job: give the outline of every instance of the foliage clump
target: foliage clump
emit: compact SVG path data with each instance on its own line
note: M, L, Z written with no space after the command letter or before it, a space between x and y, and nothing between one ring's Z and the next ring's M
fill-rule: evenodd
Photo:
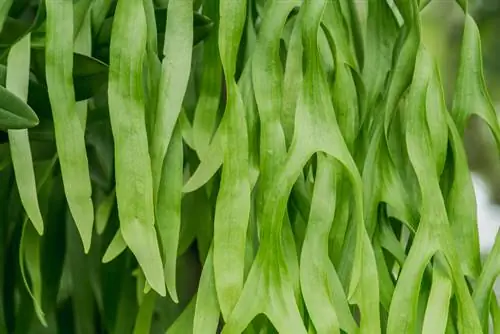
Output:
M491 316L495 330L500 330L500 311L492 287L500 268L499 240L484 264L480 261L475 198L463 143L464 130L471 115L478 115L489 127L500 146L500 127L484 82L479 31L465 0L456 1L464 16L462 44L454 97L450 107L445 103L440 73L432 52L425 47L421 34L421 12L429 0L370 0L361 4L352 0L168 0L61 0L21 1L5 0L0 6L0 129L4 135L0 150L0 333L152 333L263 333L487 333Z

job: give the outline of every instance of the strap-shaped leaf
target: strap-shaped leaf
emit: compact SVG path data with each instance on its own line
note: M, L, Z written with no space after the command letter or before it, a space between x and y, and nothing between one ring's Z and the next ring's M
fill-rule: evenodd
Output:
M85 252L89 251L91 242L94 218L94 213L91 198L91 187L87 156L85 148L84 133L82 125L75 111L75 99L72 76L73 68L73 5L71 1L46 0L47 18L46 28L47 32L47 39L45 53L46 62L45 67L46 78L54 123L57 150L64 182L65 191L71 213L81 236Z
M241 76L238 82L238 85L245 108L245 113L248 136L249 183L251 188L253 190L260 175L260 151L259 141L260 131L259 114L255 95L254 86L252 80L252 60L249 58L246 63ZM247 27L248 30L253 30L253 27Z
M365 52L363 72L363 76L367 91L367 104L368 108L373 108L377 100L383 92L383 87L391 65L392 52L395 42L397 34L397 23L393 14L386 1L370 0L368 3L367 33L365 41ZM366 116L367 115L363 115L363 122Z
M302 293L310 316L315 328L318 333L339 333L340 328L347 332L356 332L358 328L349 311L347 300L338 276L328 256L328 244L329 234L335 210L336 192L336 169L341 168L339 164L332 163L332 158L328 158L323 155L318 155L318 167L308 223L301 255L300 270Z
M452 283L442 263L443 262L435 261L433 268L432 284L424 319L423 324L422 333L446 333L447 321L449 311L450 301L452 294Z
M156 211L156 224L163 249L162 255L165 263L165 276L167 288L172 299L178 303L176 284L176 268L179 244L179 239L181 227L181 208L183 177L183 144L179 123L175 129L165 158L158 195Z
M467 121L472 114L476 114L484 120L490 128L496 141L497 145L500 150L500 127L496 113L486 88L483 72L481 46L478 28L470 14L466 13L459 68L452 111L451 113L458 129L459 133L463 134Z
M220 310L215 285L213 266L213 246L211 246L204 264L200 279L200 283L196 298L196 304L193 323L193 334L216 333L218 326L220 314Z
M42 280L40 266L40 237L32 225L25 220L23 227L23 230L20 243L19 262L22 277L25 285L28 289L30 295L33 300L34 309L37 316L43 326L47 327L47 322L45 318L45 314L42 309ZM31 288L28 284L26 272L28 272L31 283Z
M127 245L120 230L119 228L108 246L103 256L102 261L103 263L107 263L113 260L121 254L127 249Z
M200 156L205 156L205 152L207 151L213 135L221 95L222 75L222 69L219 55L217 34L212 34L207 40L204 45L203 74L199 98L194 115L193 126L193 139L196 150ZM218 17L219 1L209 1L203 9L205 14L214 17ZM218 29L218 19L215 22L215 28Z
M279 331L301 333L306 331L300 319L300 314L294 300L293 281L284 252L281 234L282 223L286 206L286 200L303 167L314 153L323 151L337 158L346 168L356 190L361 191L359 173L356 178L356 168L338 129L328 92L326 79L321 69L316 36L319 30L321 16L325 5L324 1L308 1L303 8L304 12L302 31L306 63L304 85L297 106L295 135L283 166L275 171L276 177L268 187L268 199L264 205L262 219L267 223L263 227L261 244L241 297L224 330L230 333L243 329L256 314L262 312L268 316ZM365 298L370 294L367 277L371 277L370 285L376 275L373 253L363 232L364 228L361 203L357 201L357 234L359 243L356 252L356 267L351 290L365 315L362 326L379 328L378 317L369 316L374 307L378 307L378 293L376 292ZM270 304L265 302L266 295L276 295L276 303ZM371 275L362 275L367 269ZM313 89L313 81L319 89ZM255 291L259 291L259 295L255 297Z
M151 330L151 326L153 313L155 308L155 304L157 295L151 291L145 295L140 305L139 311L138 311L135 324L133 334L149 333Z
M42 308L43 303L42 294L46 286L44 282L47 278L43 276L42 265L43 261L42 256L43 252L42 243L43 239L38 234L32 223L28 223L29 217L23 218L23 224L19 249L19 263L22 277L25 286L32 300L36 315L42 325L46 327L48 325L45 314ZM47 217L49 207L51 203L53 192L54 179L50 178L55 162L55 158L46 162L37 165L37 182L36 187L40 194L40 205L43 212L43 216ZM30 281L28 285L28 276Z
M115 205L116 199L116 192L114 188L110 193L103 197L101 201L96 205L95 220L96 227L96 231L99 235L103 233L108 223L113 209Z
M136 257L150 286L162 296L166 294L165 283L160 251L154 226L153 178L152 177L145 120L144 102L142 84L142 69L146 46L147 29L144 8L141 0L120 0L117 5L111 40L110 76L108 91L110 117L115 146L115 153L116 193L121 232L124 240ZM134 29L130 29L130 17L134 17Z
M406 140L408 155L417 176L422 196L420 225L406 261L401 272L391 305L388 322L388 333L399 333L413 330L415 326L415 320L420 282L426 266L436 251L441 250L444 256L445 262L449 267L459 305L459 330L466 332L481 332L480 324L467 287L456 250L453 246L453 240L449 224L443 197L441 192L437 173L429 173L430 169L435 171L436 162L432 151L432 144L426 118L426 94L433 72L433 62L429 54L422 47L418 55L411 90L408 99L408 107L406 117ZM439 257L434 261L440 261Z
M450 169L446 170L443 176L443 180L449 182L449 189L444 188L447 191L446 202L449 220L454 236L464 273L469 276L477 278L481 269L479 249L479 235L477 221L476 197L467 163L467 159L460 135L453 121L447 119L449 131L449 141L452 151L452 160L453 170Z
M38 202L35 175L30 144L27 130L8 130L11 155L20 196L22 202L28 217L39 234L43 235L43 221ZM26 101L28 93L29 79L30 39L28 35L10 49L8 60L7 75L6 80L7 88L16 94L22 99Z
M473 293L474 302L478 312L482 325L483 330L486 334L489 325L488 310L493 286L500 272L500 265L498 260L500 251L500 234L497 233L493 247L485 262L483 269Z
M166 42L163 51L162 71L158 88L158 103L156 107L156 113L151 148L151 163L153 175L154 197L156 202L160 183L164 161L182 105L188 82L191 62L191 50L193 34L192 21L192 0L185 1L181 0L174 0L169 3L169 10L167 14L167 25L165 35Z
M285 71L283 81L283 93L282 102L281 121L286 141L288 147L293 137L295 123L294 125L297 99L302 88L303 80L302 66L303 46L302 47L301 16L304 11L300 11L298 16L296 17L292 32L290 39L285 66Z
M245 116L245 111L240 91L235 78L239 42L241 38L246 16L246 1L235 2L230 0L220 0L219 49L226 85L226 91L227 97L225 113L227 117L226 131L222 139L222 143L224 150L223 167L219 192L217 197L214 221L214 253L213 258L214 266L215 284L222 314L224 319L228 319L240 296L243 285L245 250L245 243L250 211L250 193L247 126Z

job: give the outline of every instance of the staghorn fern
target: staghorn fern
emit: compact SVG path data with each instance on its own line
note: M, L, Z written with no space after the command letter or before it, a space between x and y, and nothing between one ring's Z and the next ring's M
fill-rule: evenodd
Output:
M431 1L339 0L80 0L2 1L0 11L0 130L7 133L0 146L0 333L266 333L488 333L490 317L495 331L500 331L500 311L492 288L500 269L500 243L498 239L484 264L480 260L475 197L463 142L464 131L470 116L477 115L489 126L500 149L500 126L484 82L479 31L465 0L457 1L463 13L464 31L452 108L445 103L443 84L435 58L421 36L421 10Z

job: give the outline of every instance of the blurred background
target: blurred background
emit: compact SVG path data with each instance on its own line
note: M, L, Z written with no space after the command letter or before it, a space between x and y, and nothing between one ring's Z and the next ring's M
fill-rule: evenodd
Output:
M482 257L486 256L492 247L500 224L500 163L499 154L489 130L478 118L472 118L466 130L465 139L465 144L473 177L478 207L478 222ZM464 17L463 13L454 0L433 0L422 12L423 37L427 47L438 59L444 84L448 108L452 106L454 87L460 52ZM484 74L491 98L495 106L500 110L500 41L498 33L500 29L500 0L468 0L471 10L480 30L482 43Z
M500 165L499 152L496 147L489 129L477 118L472 118L468 125L465 135L465 145L472 174L476 195L481 256L484 260L492 248L500 225ZM454 0L434 0L424 9L422 18L423 36L426 46L438 59L443 80L448 107L452 106L454 87L459 58L463 28L463 13ZM480 30L482 46L484 74L492 101L498 112L500 108L500 41L498 33L500 29L500 0L469 0L472 12ZM500 298L500 280L497 279L496 288L497 298Z

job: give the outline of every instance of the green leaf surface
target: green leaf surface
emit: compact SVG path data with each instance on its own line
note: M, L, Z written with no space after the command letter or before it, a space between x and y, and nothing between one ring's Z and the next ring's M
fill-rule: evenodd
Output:
M28 217L39 234L43 235L43 221L38 202L35 175L30 144L27 130L10 130L8 132L10 147L10 152L15 173L16 181L22 202ZM30 56L29 35L13 46L9 53L6 82L6 87L20 98L26 101L28 93L29 77L29 63Z
M54 123L57 151L60 162L66 196L71 213L79 231L86 253L90 248L94 218L94 212L91 197L91 188L87 157L84 140L84 130L78 116L74 111L76 102L72 83L73 61L73 4L69 2L61 2L57 0L50 0L46 2L47 12L47 43L45 51L46 64L45 68L46 78Z
M121 233L126 243L136 257L151 287L163 297L166 293L162 262L154 224L153 179L151 171L144 111L144 99L142 89L142 67L146 44L146 18L141 0L128 1L120 0L117 6L111 41L111 51L110 74L108 92L110 117L115 147L114 147L116 182L116 194ZM136 13L134 24L135 29L129 29L129 18L132 13Z
M30 107L21 99L11 92L2 86L0 86L0 129L4 130L11 129L22 129L31 128L38 125L39 121L37 116L31 107Z

